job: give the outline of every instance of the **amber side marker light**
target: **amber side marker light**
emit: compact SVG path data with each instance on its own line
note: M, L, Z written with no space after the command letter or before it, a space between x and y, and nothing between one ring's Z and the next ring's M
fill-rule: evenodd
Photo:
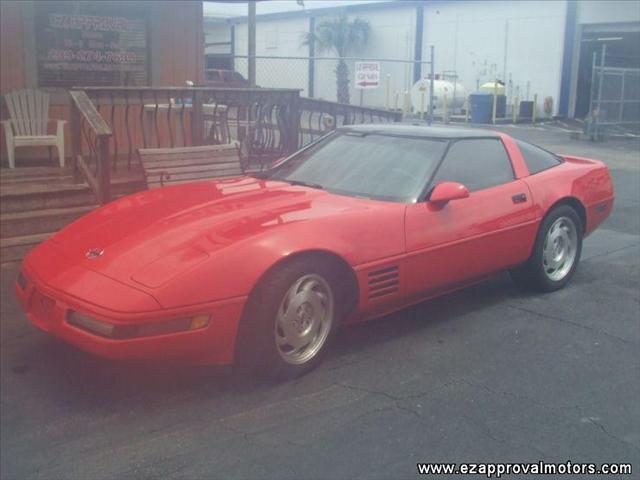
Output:
M102 337L114 339L129 339L163 335L205 328L209 323L210 319L210 315L199 315L194 317L174 319L166 321L149 323L137 325L115 325L79 313L74 311L70 311L67 316L68 323L76 327Z
M190 330L194 330L203 328L209 325L210 317L209 315L198 315L200 316L196 316L191 319Z

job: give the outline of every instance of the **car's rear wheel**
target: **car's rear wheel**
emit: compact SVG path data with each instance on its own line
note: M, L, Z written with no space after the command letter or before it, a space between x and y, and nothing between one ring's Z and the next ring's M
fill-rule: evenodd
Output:
M311 257L299 259L275 268L262 279L250 297L240 327L237 352L239 364L255 373L277 378L292 378L307 372L319 363L336 328L341 312L341 304L336 288L340 280L330 263Z
M532 254L526 263L510 272L513 279L518 283L525 286L548 292L557 290L564 287L568 283L575 271L579 262L582 246L583 227L579 216L570 205L561 205L553 209L544 219L538 233Z

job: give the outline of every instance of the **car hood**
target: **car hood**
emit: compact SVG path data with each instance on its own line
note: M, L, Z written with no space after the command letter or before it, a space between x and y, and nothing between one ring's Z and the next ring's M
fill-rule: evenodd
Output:
M301 186L294 186L287 183L244 177L237 179L186 184L147 191L125 197L88 214L62 230L50 240L73 262L122 282L136 284L151 288L159 287L178 274L203 262L231 246L292 224L364 208L363 201Z

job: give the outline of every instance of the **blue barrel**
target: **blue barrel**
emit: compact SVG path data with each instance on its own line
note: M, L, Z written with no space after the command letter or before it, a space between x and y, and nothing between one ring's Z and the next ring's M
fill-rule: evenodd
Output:
M493 94L485 92L476 92L469 95L469 102L471 114L471 122L485 124L491 123L493 106Z

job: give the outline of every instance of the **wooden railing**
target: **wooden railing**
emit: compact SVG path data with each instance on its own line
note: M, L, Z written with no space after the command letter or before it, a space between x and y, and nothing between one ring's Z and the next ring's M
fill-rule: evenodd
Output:
M70 91L72 101L71 112L72 146L72 163L75 180L79 181L81 175L94 193L100 204L108 203L111 199L111 186L109 162L109 142L113 135L111 130L84 91Z
M188 88L174 87L147 88L125 87L110 88L96 87L81 88L91 100L97 110L113 132L109 147L114 159L123 155L127 157L129 167L139 148L157 148L228 143L237 139L243 146L243 160L248 163L260 161L264 158L275 158L294 151L298 145L298 129L297 112L299 96L298 90L249 88L228 89L195 87Z
M77 87L70 92L73 100L72 125L75 171L83 175L103 204L111 199L109 158L114 171L117 167L119 158L125 157L129 168L137 157L139 148L194 146L238 141L241 146L241 156L244 169L256 167L293 152L329 130L344 125L401 121L401 113L299 97L299 91L289 89L173 87Z

